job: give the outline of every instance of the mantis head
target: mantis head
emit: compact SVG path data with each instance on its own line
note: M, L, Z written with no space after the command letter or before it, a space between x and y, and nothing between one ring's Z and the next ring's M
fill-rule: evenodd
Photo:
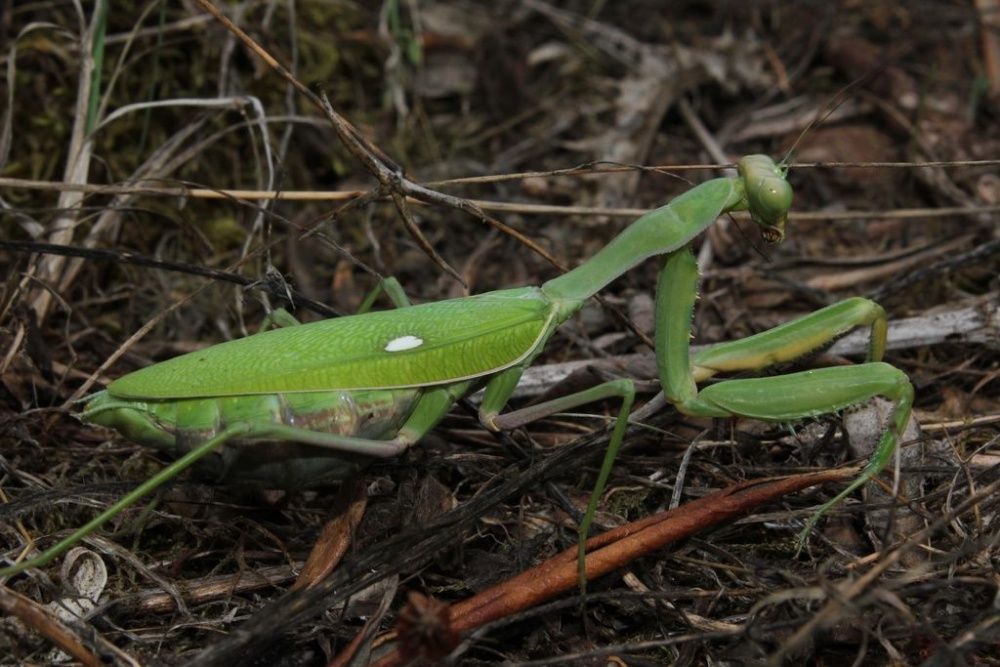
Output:
M793 195L792 190L785 177L787 170L775 164L768 155L750 155L738 160L737 169L745 184L747 205L752 221L760 227L763 239L769 243L778 243L784 239L784 230Z

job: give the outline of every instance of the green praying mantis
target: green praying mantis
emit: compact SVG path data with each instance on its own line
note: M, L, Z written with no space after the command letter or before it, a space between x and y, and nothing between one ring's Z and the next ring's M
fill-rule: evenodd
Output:
M718 344L691 356L689 342L700 273L689 245L722 214L746 209L768 243L781 242L793 194L783 167L764 155L750 155L738 161L738 176L706 181L636 220L589 261L543 284L412 306L399 289L388 290L399 308L278 328L203 349L128 374L87 399L81 419L114 429L130 440L179 455L175 461L41 555L0 570L2 577L47 564L103 523L196 462L220 476L284 487L303 487L352 474L359 459L398 456L428 433L460 398L484 389L478 417L489 430L511 429L550 414L604 399L621 400L608 448L580 528L580 561L583 568L584 542L624 435L635 393L631 379L614 379L577 393L503 414L520 378L558 327L610 282L650 257L664 256L656 293L656 358L664 397L683 414L701 417L747 417L774 422L788 422L834 412L882 395L895 405L878 447L861 474L810 518L807 532L823 512L878 474L890 460L910 416L914 390L904 372L882 361L887 331L886 313L878 304L863 298L847 299L770 330L739 340ZM699 389L698 383L722 373L759 370L793 360L823 347L858 326L871 329L866 363L761 378L724 380Z

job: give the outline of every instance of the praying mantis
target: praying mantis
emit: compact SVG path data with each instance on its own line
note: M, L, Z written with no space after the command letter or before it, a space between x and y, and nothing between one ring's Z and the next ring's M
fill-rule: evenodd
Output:
M890 460L910 416L914 391L905 373L883 361L888 321L883 308L868 299L850 298L748 338L717 344L692 356L689 341L700 275L689 245L723 213L747 210L767 243L781 242L793 196L784 168L762 154L739 159L737 176L706 181L636 220L591 259L543 284L412 306L399 289L386 285L398 308L278 328L183 355L128 374L87 399L80 418L116 430L130 440L178 454L178 459L41 555L0 570L2 577L49 563L97 527L184 470L199 462L219 476L287 487L304 487L353 473L357 460L397 456L425 436L460 398L484 389L478 418L490 430L506 430L584 404L607 399L621 401L605 456L580 527L581 569L586 537L624 435L636 391L630 379L614 379L580 392L510 412L503 412L522 374L560 326L606 285L650 257L663 256L656 292L656 359L664 396L680 413L700 417L747 417L774 422L788 422L835 412L882 395L895 405L877 449L860 475L810 518L807 532L823 512L878 474ZM722 373L759 370L796 359L821 348L858 326L871 329L867 360L861 364L811 370L770 377L720 381L700 389L697 384Z

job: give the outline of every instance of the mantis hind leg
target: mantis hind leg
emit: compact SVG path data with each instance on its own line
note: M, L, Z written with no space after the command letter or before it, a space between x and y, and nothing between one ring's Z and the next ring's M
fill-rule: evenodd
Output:
M373 457L391 457L399 454L417 441L443 417L457 398L467 392L471 383L466 382L432 389L425 392L393 439L376 440L325 433L280 424L236 423L198 445L128 493L95 517L37 557L0 570L0 576L9 576L32 568L45 566L109 520L157 489L205 457L220 449L232 440L276 438L325 447L347 454L355 454Z
M87 536L107 521L147 495L232 439L246 436L253 430L250 424L237 424L230 427L196 447L135 488L88 522L38 556L9 567L0 569L0 576L9 576L32 568L43 567Z

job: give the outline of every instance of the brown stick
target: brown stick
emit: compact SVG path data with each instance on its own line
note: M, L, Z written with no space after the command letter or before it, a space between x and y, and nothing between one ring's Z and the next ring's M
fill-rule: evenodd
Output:
M685 538L706 528L732 519L749 512L760 505L812 486L832 482L841 482L856 476L860 468L842 468L778 479L751 481L731 486L672 510L666 511L606 532L587 541L586 572L589 581L620 568L629 562L673 542ZM449 608L447 633L459 636L492 621L526 610L569 590L578 585L577 548L573 547L522 573ZM411 656L402 656L397 649L376 663L380 667L389 667L401 664ZM399 634L397 629L382 638L389 642Z

